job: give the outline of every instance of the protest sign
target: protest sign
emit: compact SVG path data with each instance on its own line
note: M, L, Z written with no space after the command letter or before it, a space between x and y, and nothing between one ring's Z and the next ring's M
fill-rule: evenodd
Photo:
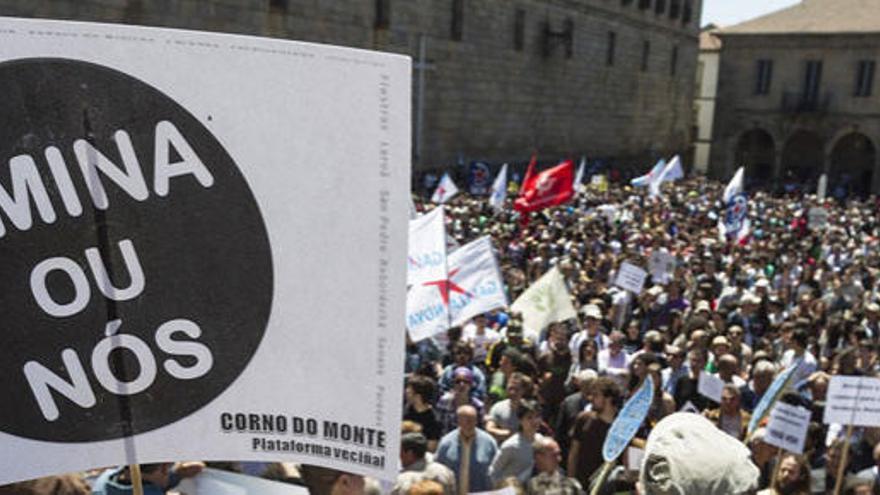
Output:
M826 405L823 422L828 425L833 423L857 426L880 426L880 378L834 375L830 379L827 395Z
M638 295L640 294L644 286L645 280L647 276L647 272L641 268L627 262L623 262L620 266L617 276L615 280L615 285Z
M698 393L718 403L721 403L721 396L725 382L715 375L705 372L700 372L698 383Z
M816 230L821 229L827 226L829 214L825 208L819 207L813 207L808 212L808 228L811 230Z
M426 282L412 288L407 295L406 316L408 330L413 341L419 341L443 331L451 326L462 325L475 316L507 305L506 295L503 289L503 281L492 249L491 238L482 237L454 251L448 258L449 275L440 279Z
M407 264L407 285L413 285L424 281L445 278L447 269L446 234L444 220L444 207L441 205L428 213L409 221L409 230Z
M237 473L208 468L194 478L185 479L173 490L183 495L309 495L309 490L304 487Z
M645 455L645 450L640 448L634 447L630 447L626 449L626 463L627 470L639 472L641 468Z
M603 458L605 462L612 462L621 455L635 435L648 413L654 398L654 384L653 379L649 374L640 388L626 403L617 416L609 429L603 445Z
M777 402L771 412L764 441L769 444L797 454L802 454L811 416L811 411L803 407Z
M3 342L0 352L0 391L6 399L0 411L0 483L99 466L183 459L283 460L316 464L387 478L397 473L403 337L397 324L404 311L407 194L409 187L410 62L406 57L279 40L161 29L37 20L0 19L0 108L5 119L0 134L9 173L1 178L0 224ZM358 167L341 167L354 155L363 161ZM346 208L332 208L327 200L344 198Z
M654 282L663 284L669 281L674 272L676 264L676 257L666 251L654 250L649 259L649 271Z

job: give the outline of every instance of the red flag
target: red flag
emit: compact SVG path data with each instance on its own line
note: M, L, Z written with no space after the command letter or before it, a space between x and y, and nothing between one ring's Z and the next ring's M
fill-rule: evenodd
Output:
M514 208L518 211L525 213L563 204L574 196L573 182L574 178L574 161L566 160L554 167L535 174L533 170L535 162L534 156L526 173L520 193L514 204Z

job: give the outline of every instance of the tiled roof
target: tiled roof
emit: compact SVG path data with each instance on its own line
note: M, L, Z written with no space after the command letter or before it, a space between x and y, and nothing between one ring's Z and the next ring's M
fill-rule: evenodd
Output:
M730 34L789 34L880 33L880 0L802 0L799 4L735 25L717 30L720 35Z
M715 34L715 29L711 30L705 30L700 33L699 42L699 49L702 51L717 51L721 49L721 40Z

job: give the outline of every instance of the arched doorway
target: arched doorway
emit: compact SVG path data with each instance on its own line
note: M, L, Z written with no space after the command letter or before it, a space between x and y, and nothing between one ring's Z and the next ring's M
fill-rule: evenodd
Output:
M867 195L870 191L876 160L876 150L870 139L862 133L854 132L841 137L835 144L831 156L831 165L829 171L829 194L837 191L860 195Z
M782 158L782 168L783 172L782 179L786 186L809 190L814 189L819 176L822 174L824 165L824 155L822 139L817 133L809 131L797 131L788 138L783 149Z
M757 128L745 132L739 137L735 157L737 166L746 166L745 176L748 183L762 188L769 187L773 179L776 150L774 140L768 132Z

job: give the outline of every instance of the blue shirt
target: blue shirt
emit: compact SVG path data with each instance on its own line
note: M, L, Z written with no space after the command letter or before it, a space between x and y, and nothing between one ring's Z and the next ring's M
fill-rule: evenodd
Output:
M493 489L493 484L489 474L489 468L498 450L496 441L488 433L478 428L471 445L469 469L469 485L467 492L473 492L488 491ZM436 452L435 461L445 465L453 471L458 479L460 474L460 467L462 442L457 428L444 436L440 441Z

